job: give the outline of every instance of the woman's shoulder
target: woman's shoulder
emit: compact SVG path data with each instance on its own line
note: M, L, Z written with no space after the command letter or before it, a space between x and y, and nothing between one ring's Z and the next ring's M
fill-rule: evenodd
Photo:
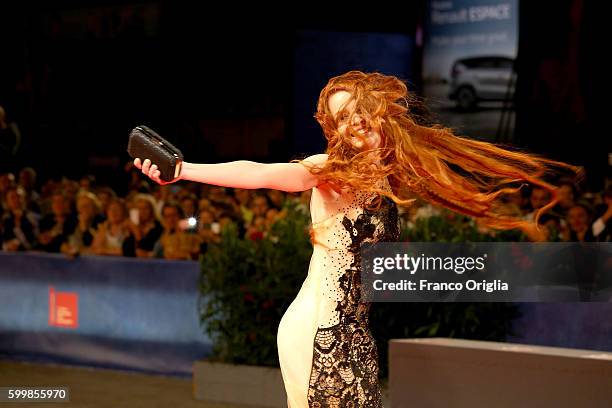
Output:
M302 161L306 162L310 162L316 165L319 164L323 164L327 161L328 157L328 154L324 153L320 153L322 154L316 154L309 156L302 160Z

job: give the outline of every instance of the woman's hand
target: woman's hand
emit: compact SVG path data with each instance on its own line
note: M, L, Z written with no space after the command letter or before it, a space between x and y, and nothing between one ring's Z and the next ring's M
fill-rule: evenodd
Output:
M161 185L171 184L181 179L181 174L173 180L169 181L164 181L160 179L160 172L155 164L152 164L150 160L146 158L142 164L140 158L134 158L134 164L136 168L141 169L142 173L150 177L154 181Z

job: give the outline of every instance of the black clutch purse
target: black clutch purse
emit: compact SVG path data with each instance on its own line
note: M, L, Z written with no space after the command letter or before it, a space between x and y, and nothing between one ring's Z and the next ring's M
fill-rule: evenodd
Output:
M151 163L156 165L160 171L160 179L164 181L171 181L179 176L183 160L183 155L181 151L165 139L149 128L141 125L133 129L130 133L127 150L129 155L133 158L140 158L143 163L145 159L149 159Z

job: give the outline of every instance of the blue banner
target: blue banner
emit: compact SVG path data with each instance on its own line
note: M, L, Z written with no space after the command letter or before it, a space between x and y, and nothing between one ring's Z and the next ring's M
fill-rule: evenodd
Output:
M209 356L211 348L211 341L200 326L198 308L198 292L199 263L192 261L143 260L132 258L90 256L73 259L54 254L26 254L0 253L0 355L13 358L56 361L117 368L122 368L174 375L191 375L193 361Z
M429 106L443 124L464 135L492 141L505 142L512 138L514 133L513 98L516 83L515 62L518 50L519 20L519 0L431 0L427 2L424 30L422 75L424 95Z

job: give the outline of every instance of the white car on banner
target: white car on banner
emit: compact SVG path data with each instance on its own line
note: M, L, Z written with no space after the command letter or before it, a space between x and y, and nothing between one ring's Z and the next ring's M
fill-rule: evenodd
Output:
M450 76L451 76L449 98L457 103L458 108L466 110L475 108L480 101L495 101L512 100L514 92L516 77L514 70L514 59L502 56L480 56L478 57L464 58L456 60L452 66Z

